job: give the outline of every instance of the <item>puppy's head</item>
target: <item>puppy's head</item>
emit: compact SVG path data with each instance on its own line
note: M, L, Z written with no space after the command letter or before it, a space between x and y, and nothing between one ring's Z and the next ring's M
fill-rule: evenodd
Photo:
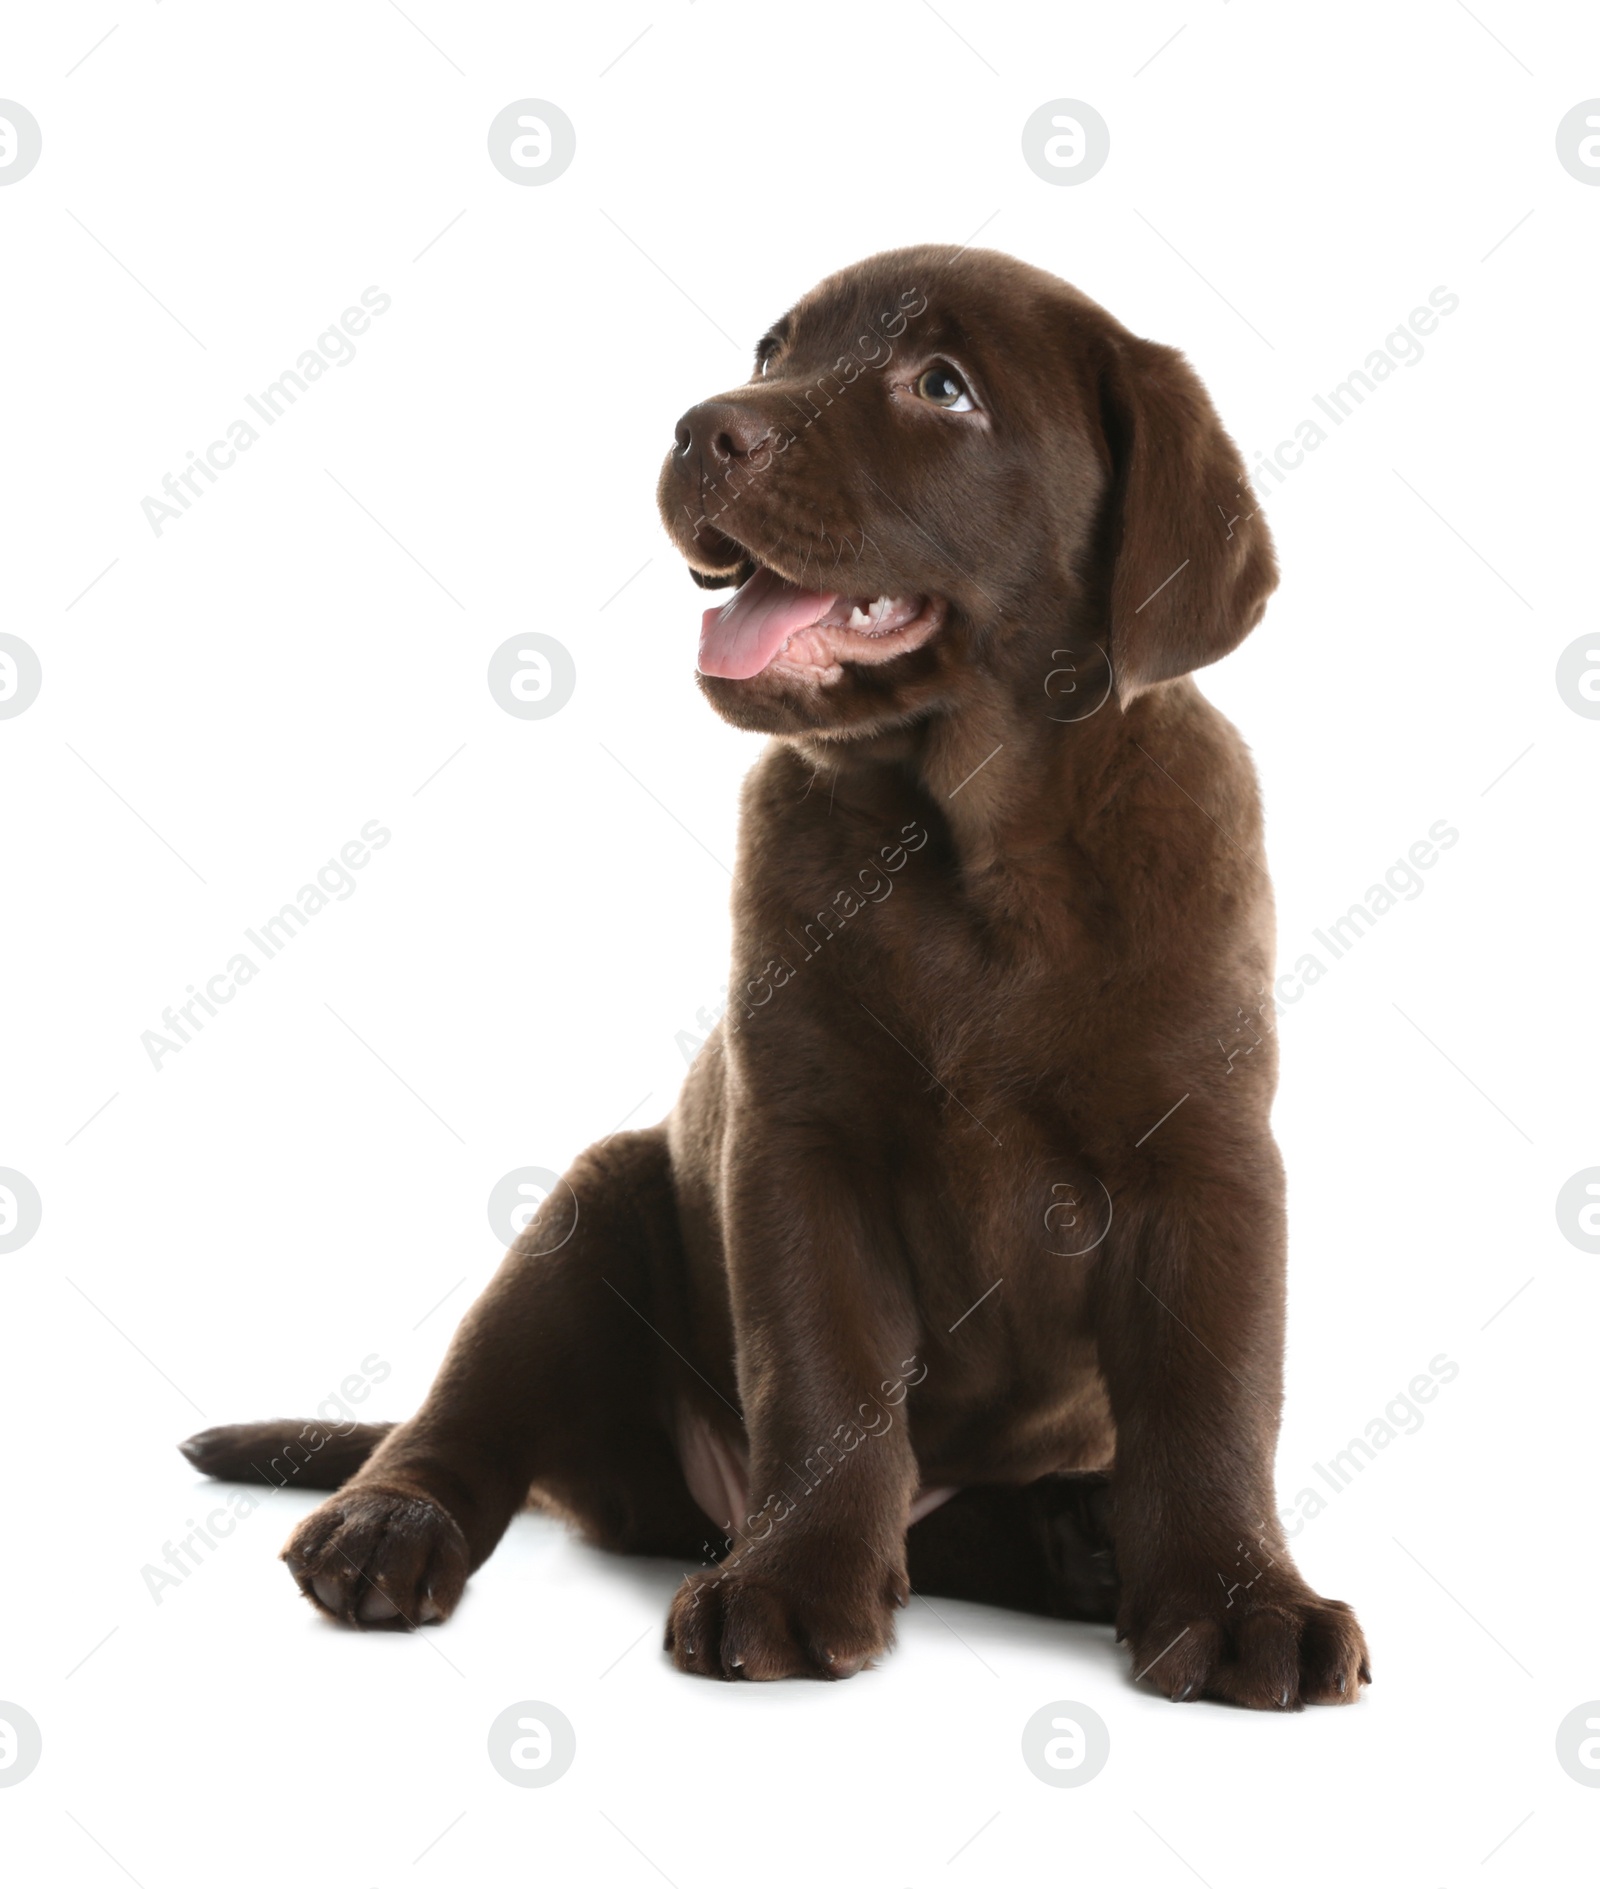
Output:
M685 413L661 473L657 497L667 529L703 587L738 586L729 601L704 613L699 662L702 690L730 722L770 732L865 735L959 707L965 678L982 668L1023 701L1043 705L1062 641L1108 658L1120 702L1221 657L1256 624L1276 578L1269 535L1250 498L1243 465L1196 376L1177 352L1137 338L1067 283L998 253L931 246L881 254L822 282L762 337L750 381Z

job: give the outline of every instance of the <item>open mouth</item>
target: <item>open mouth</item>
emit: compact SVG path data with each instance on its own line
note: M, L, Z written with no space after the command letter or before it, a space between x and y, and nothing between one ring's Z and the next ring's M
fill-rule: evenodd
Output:
M940 628L945 612L944 600L917 595L858 597L803 589L760 565L726 603L703 614L698 663L702 675L742 680L773 670L825 681L836 679L845 663L883 663L920 646Z

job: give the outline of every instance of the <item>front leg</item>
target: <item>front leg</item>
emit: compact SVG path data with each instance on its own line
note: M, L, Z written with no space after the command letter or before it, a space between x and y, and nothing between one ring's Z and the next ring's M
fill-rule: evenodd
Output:
M1100 1280L1099 1342L1118 1432L1113 1480L1115 1554L1123 1585L1117 1633L1130 1644L1135 1676L1174 1699L1212 1698L1266 1710L1353 1701L1371 1677L1361 1628L1345 1603L1320 1598L1295 1570L1277 1516L1272 1473L1282 1391L1284 1232L1281 1169L1276 1149L1264 1132L1242 1155L1235 1143L1226 1162L1241 1178L1219 1179L1199 1110L1149 1168L1128 1178L1114 1246Z
M792 1129L746 1135L729 1192L725 1239L750 1455L748 1507L732 1520L729 1551L718 1567L689 1576L671 1606L665 1643L680 1670L724 1679L841 1678L853 1675L892 1644L892 1612L908 1600L905 1535L918 1475L905 1416L906 1391L922 1369L912 1356L915 1328L900 1285L881 1265L893 1239L876 1215L870 1175L835 1152L805 1147L809 1137Z

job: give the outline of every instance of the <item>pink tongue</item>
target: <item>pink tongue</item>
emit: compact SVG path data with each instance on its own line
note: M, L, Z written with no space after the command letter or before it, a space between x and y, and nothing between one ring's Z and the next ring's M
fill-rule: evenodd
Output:
M763 567L744 583L723 606L705 611L702 620L698 667L703 675L746 680L767 668L791 635L816 623L833 606L835 595L802 590Z

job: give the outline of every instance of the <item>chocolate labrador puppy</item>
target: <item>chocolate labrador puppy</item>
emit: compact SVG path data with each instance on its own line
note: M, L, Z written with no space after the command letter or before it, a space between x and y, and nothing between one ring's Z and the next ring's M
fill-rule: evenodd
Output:
M698 1561L672 1602L665 1642L679 1669L723 1678L848 1677L884 1651L913 1588L1116 1625L1138 1678L1169 1696L1277 1709L1354 1700L1370 1672L1355 1616L1310 1589L1288 1557L1273 1499L1284 1324L1285 1180L1269 1125L1276 1046L1252 1029L1273 964L1273 914L1256 783L1244 743L1189 680L1255 626L1275 581L1274 555L1237 452L1183 357L1134 335L1071 286L998 253L925 246L881 255L823 281L761 339L750 381L685 413L658 483L663 522L701 586L738 586L701 628L700 689L727 721L773 737L744 785L729 1003L665 1122L591 1147L542 1205L463 1324L423 1409L400 1426L243 1425L205 1432L183 1448L205 1470L339 1490L295 1530L283 1554L303 1593L339 1621L403 1626L444 1619L529 1495L608 1548Z

